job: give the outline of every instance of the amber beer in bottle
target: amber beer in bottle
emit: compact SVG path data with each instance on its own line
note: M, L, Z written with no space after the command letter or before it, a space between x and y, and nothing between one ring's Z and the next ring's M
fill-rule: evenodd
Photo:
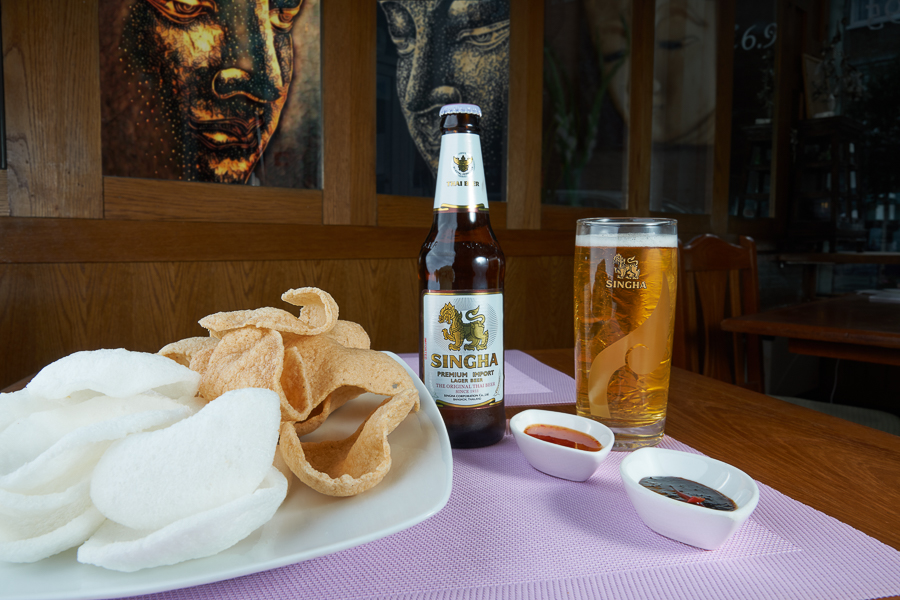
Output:
M440 110L442 135L432 226L419 254L418 273L420 288L420 371L424 384L435 400L446 425L452 448L469 448L497 443L505 433L504 389L504 321L503 300L505 258L491 228L480 143L480 108L470 104L451 104Z

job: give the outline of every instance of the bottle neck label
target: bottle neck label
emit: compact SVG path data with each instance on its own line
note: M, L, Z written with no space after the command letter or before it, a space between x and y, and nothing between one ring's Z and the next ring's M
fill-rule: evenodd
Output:
M437 176L434 210L439 211L457 212L461 210L469 212L488 211L488 202L486 190L480 141L480 136L472 133L449 133L442 136L440 155Z
M423 351L423 382L438 406L459 407L484 407L502 402L504 397L503 292L455 292L425 291L422 300L422 311L424 328Z

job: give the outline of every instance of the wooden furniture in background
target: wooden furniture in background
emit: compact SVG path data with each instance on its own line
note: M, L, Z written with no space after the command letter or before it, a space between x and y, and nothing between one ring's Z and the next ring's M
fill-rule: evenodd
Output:
M790 306L724 320L721 327L727 331L788 338L788 350L800 354L892 365L900 365L900 303L872 302L867 295L851 294L833 298Z
M775 43L774 88L774 108L772 118L772 160L771 181L772 197L775 201L769 215L775 218L774 225L779 238L789 235L787 227L790 209L788 200L792 192L793 162L793 132L805 109L805 100L801 58L805 54L818 55L821 50L821 43L827 34L829 4L821 0L781 0L776 3L777 38Z
M756 246L752 238L740 237L740 245L734 245L710 234L696 237L680 249L678 297L676 315L676 331L673 364L724 381L758 391L763 391L762 354L759 338L755 335L744 336L725 333L720 325L724 318L755 313L759 308L759 291Z
M680 369L675 367L672 371L666 426L666 434L710 456L738 467L760 482L839 520L900 551L900 488L894 484L900 479L900 437L892 435ZM529 350L531 356L574 377L574 350L569 348L562 350ZM540 407L574 412L574 404L563 407L556 405ZM853 497L867 498L865 511L848 494Z
M779 263L801 265L803 270L801 299L805 301L813 301L819 294L819 269L824 268L831 268L837 265L862 265L867 264L878 265L880 271L886 265L895 265L900 264L900 253L896 252L809 252L807 253L783 253L776 255ZM832 288L823 291L824 294L832 294Z
M860 175L859 153L857 149L861 140L863 125L845 116L800 120L797 129L797 143L790 211L790 234L788 241L803 249L816 249L834 252L840 243L863 245L868 235L863 222L863 185Z
M772 139L772 124L756 124L742 129L746 143L741 161L741 174L738 185L737 196L737 217L748 219L764 218L769 216L771 203Z

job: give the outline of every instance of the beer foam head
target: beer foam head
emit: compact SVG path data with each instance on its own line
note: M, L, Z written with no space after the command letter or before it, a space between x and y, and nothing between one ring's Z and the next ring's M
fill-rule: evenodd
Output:
M604 247L609 248L624 247L673 248L677 247L677 235L673 234L638 233L593 233L576 235L576 246L585 247Z

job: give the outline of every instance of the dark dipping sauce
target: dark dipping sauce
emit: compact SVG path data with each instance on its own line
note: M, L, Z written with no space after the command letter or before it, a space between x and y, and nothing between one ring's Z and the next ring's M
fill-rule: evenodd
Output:
M638 482L643 486L657 493L679 501L721 511L734 511L737 507L734 501L717 491L702 484L684 478L667 476L659 477L644 477Z
M589 435L573 429L561 426L541 424L533 424L528 426L524 429L524 433L531 436L544 441L575 449L593 452L601 450L602 446L595 438Z

